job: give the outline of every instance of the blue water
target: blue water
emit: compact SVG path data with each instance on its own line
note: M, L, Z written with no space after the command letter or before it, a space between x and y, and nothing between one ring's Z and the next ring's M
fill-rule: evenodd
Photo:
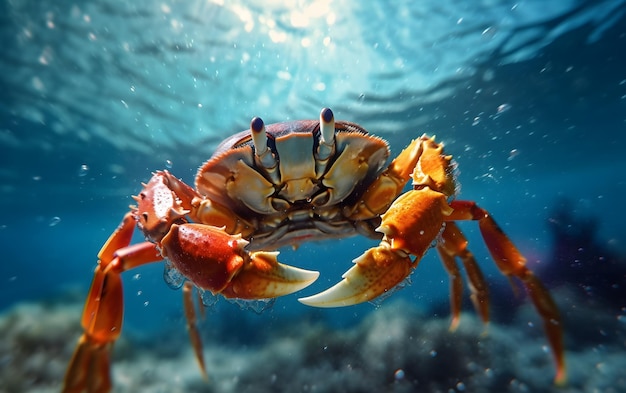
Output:
M374 2L252 2L54 1L0 1L0 204L4 208L0 220L0 311L20 303L82 298L88 289L99 248L119 222L135 195L154 170L166 168L191 184L197 169L224 137L246 128L251 117L260 115L267 123L317 117L322 106L333 108L336 118L356 122L389 141L393 154L398 152L413 138L423 133L436 134L459 165L460 199L474 200L490 211L527 257L529 265L552 286L560 274L573 289L584 285L569 278L568 266L554 265L556 247L550 225L556 207L566 199L571 217L594 219L593 235L600 252L618 256L610 286L626 287L624 260L626 237L623 199L626 194L626 51L626 1L500 1ZM281 250L281 262L322 272L319 281L299 294L282 298L260 316L223 301L214 307L210 318L225 326L238 312L259 326L312 313L296 297L313 294L334 284L362 251L376 243L368 239L351 238ZM171 290L163 283L161 263L124 274L127 331L155 333L181 324L180 292ZM412 275L412 284L395 294L428 314L446 318L448 280L434 252L430 252ZM352 327L377 308L367 304L344 309L315 311L316 316L337 327ZM506 289L507 283L492 265L474 223L461 223L492 286ZM623 299L610 311L623 318L625 304ZM506 310L507 299L495 301Z

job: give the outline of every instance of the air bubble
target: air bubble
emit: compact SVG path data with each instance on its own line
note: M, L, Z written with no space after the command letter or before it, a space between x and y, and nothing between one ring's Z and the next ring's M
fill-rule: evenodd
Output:
M395 371L394 376L394 377L396 381L400 381L400 380L404 379L405 375L405 373L403 369L399 369Z
M495 35L497 30L494 27L490 26L483 30L482 34L481 34L483 38L489 39L493 39Z
M511 109L511 105L507 103L506 103L499 105L497 108L497 114L499 115Z
M49 222L49 226L52 227L53 227L57 225L61 222L61 218L57 216L54 216Z
M164 279L168 286L172 289L178 289L184 284L185 278L179 271L172 266L170 262L166 260L164 271Z
M229 302L237 304L242 310L250 310L258 314L260 314L266 310L271 308L275 302L275 297L270 299L258 299L254 300L238 299L228 299Z
M172 169L173 165L173 163L170 159L166 160L166 165L165 163L166 168L171 169Z
M79 169L78 174L79 177L83 177L87 175L89 171L89 167L86 164L82 164Z
M430 356L434 358L435 357L437 356L437 351L433 350L431 350L429 354L430 354Z
M519 150L515 149L512 149L509 154L508 158L507 159L508 161L512 161L513 159L519 155Z
M206 308L211 307L216 304L219 299L218 296L212 294L210 291L206 290L201 292L201 297L202 303Z

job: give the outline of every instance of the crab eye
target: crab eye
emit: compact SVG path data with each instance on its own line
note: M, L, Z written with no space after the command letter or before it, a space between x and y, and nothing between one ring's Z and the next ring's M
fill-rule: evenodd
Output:
M329 122L332 120L334 116L332 110L329 108L323 108L320 115L324 122L328 123Z
M259 117L254 117L251 121L251 129L255 132L260 132L264 126L264 124L263 120Z

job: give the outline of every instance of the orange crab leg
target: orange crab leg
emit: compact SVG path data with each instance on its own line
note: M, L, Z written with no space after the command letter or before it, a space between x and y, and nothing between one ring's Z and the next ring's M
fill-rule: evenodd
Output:
M562 323L559 311L549 292L541 282L526 266L526 260L500 228L487 211L479 207L475 202L467 201L454 201L449 204L455 210L445 221L468 220L477 220L483 238L491 255L500 271L507 277L517 277L522 282L539 314L544 322L544 329L553 352L557 370L554 383L563 384L566 379L566 371L563 342Z
M188 330L193 349L204 379L208 380L202 348L202 341L197 326L197 315L193 299L193 284L188 281L184 283L183 290L183 301Z
M98 255L99 259L82 317L82 324L84 331L79 341L67 371L64 382L63 392L103 392L111 389L110 370L110 352L113 344L120 334L123 315L123 292L120 274L124 271L145 264L157 261L162 259L154 244L146 242L135 245L129 246L135 222L131 213L127 213L119 226L108 239Z
M460 320L461 306L462 302L463 282L459 267L456 263L454 256L450 254L439 245L437 247L440 258L447 273L450 279L450 298L451 316L450 331L455 331L458 327Z
M441 240L437 245L438 252L446 270L451 278L451 298L452 320L450 329L454 331L458 326L461 307L463 285L461 275L455 261L455 257L459 257L463 263L467 276L471 293L470 297L474 306L484 323L488 323L489 319L489 305L487 284L481 271L473 255L467 248L468 241L454 222L447 222L444 230L441 236Z

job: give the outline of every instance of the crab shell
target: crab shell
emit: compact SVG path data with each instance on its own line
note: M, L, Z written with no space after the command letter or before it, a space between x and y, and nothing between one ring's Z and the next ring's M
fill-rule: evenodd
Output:
M212 157L200 169L196 178L196 190L214 206L220 206L224 212L230 212L238 225L226 225L228 233L240 232L250 241L249 250L274 248L306 241L355 235L359 233L374 238L379 238L383 235L374 231L381 221L375 213L365 219L353 217L363 194L384 169L389 155L388 145L383 139L369 134L357 124L333 120L329 110L331 120L326 122L322 111L321 122L310 120L264 125L258 117L252 120L250 129L234 135L223 142Z

